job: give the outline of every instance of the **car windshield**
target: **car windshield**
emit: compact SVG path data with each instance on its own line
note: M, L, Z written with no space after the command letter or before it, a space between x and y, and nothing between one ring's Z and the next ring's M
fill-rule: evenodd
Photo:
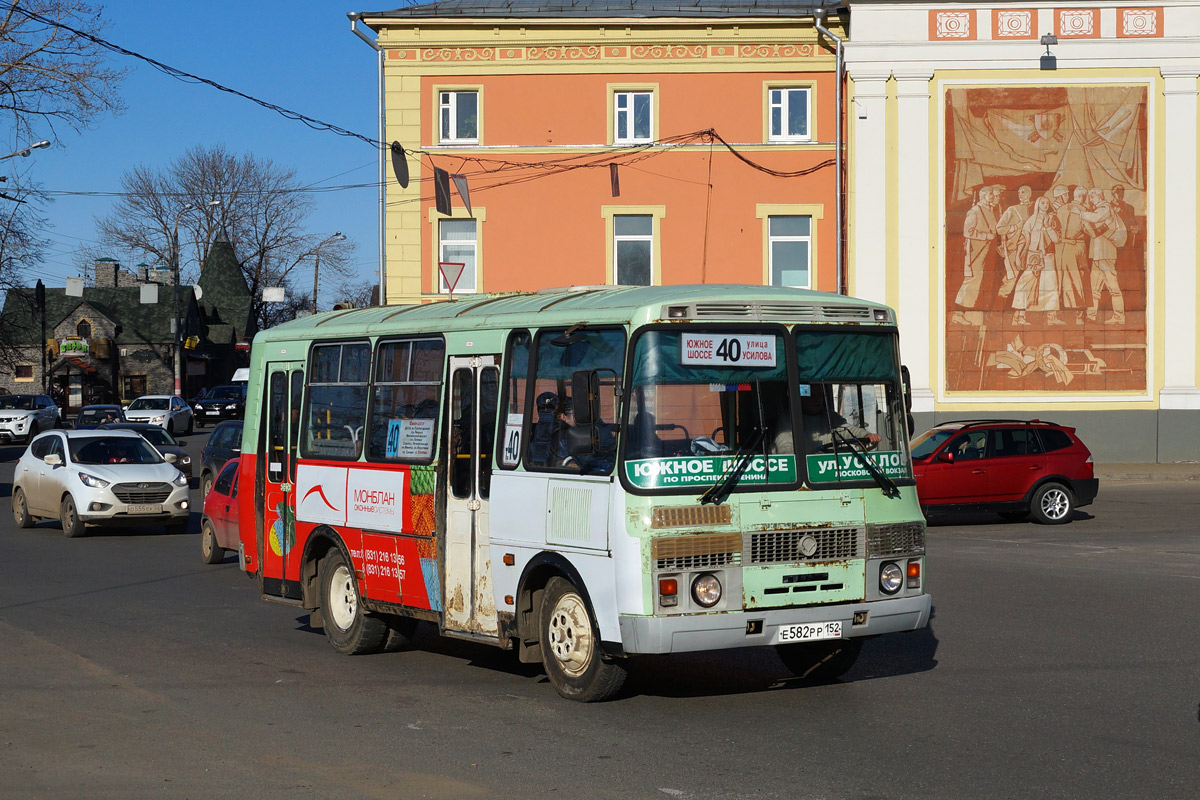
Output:
M164 429L155 426L142 429L134 429L145 439L155 446L178 446L178 442Z
M11 395L0 397L0 409L28 410L33 408L33 400L32 396L24 395Z
M77 464L151 464L162 463L163 459L147 442L139 437L92 437L70 440L69 445L71 460Z
M242 399L242 393L240 388L235 386L227 386L223 387L218 387L210 391L204 399L212 401L237 401Z
M169 408L169 402L167 398L138 398L129 406L129 410L135 411L138 410L165 410Z
M911 453L914 460L928 457L944 442L958 431L952 429L934 429L922 433L911 442Z

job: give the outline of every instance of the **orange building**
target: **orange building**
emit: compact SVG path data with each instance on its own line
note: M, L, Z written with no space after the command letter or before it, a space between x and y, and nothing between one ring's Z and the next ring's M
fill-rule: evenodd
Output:
M443 0L389 11L354 15L375 31L380 54L385 138L406 148L407 187L389 175L384 224L385 302L406 303L434 300L447 288L439 278L439 261L466 265L454 293L512 291L562 285L720 283L776 284L836 291L841 288L837 146L837 44L845 29L837 16L813 18L813 5L740 2L583 2L550 4L513 0ZM438 182L452 207L437 209Z

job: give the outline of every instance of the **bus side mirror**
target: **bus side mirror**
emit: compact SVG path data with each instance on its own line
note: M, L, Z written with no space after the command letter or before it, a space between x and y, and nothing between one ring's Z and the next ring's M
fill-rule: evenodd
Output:
M599 376L595 370L581 370L573 373L572 378L572 399L574 414L575 425L591 425L599 419L600 411Z

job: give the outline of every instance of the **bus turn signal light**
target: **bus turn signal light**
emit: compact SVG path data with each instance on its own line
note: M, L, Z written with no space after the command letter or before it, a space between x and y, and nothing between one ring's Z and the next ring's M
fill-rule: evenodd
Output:
M918 560L910 560L907 564L907 577L906 586L910 589L919 589L921 584L921 562Z
M660 605L665 607L678 605L678 580L675 578L659 578L660 601Z

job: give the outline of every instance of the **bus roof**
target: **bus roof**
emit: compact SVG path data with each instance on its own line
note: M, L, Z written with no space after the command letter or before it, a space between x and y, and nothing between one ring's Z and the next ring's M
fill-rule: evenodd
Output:
M801 289L728 284L705 284L641 287L581 286L541 290L536 292L471 295L448 301L336 311L300 318L260 332L254 339L262 342L387 333L414 330L444 331L490 327L538 327L574 324L583 320L591 324L643 324L667 318L667 307L683 309L674 319L694 321L855 322L895 324L895 317L885 305L834 294ZM876 310L889 311L882 320Z

